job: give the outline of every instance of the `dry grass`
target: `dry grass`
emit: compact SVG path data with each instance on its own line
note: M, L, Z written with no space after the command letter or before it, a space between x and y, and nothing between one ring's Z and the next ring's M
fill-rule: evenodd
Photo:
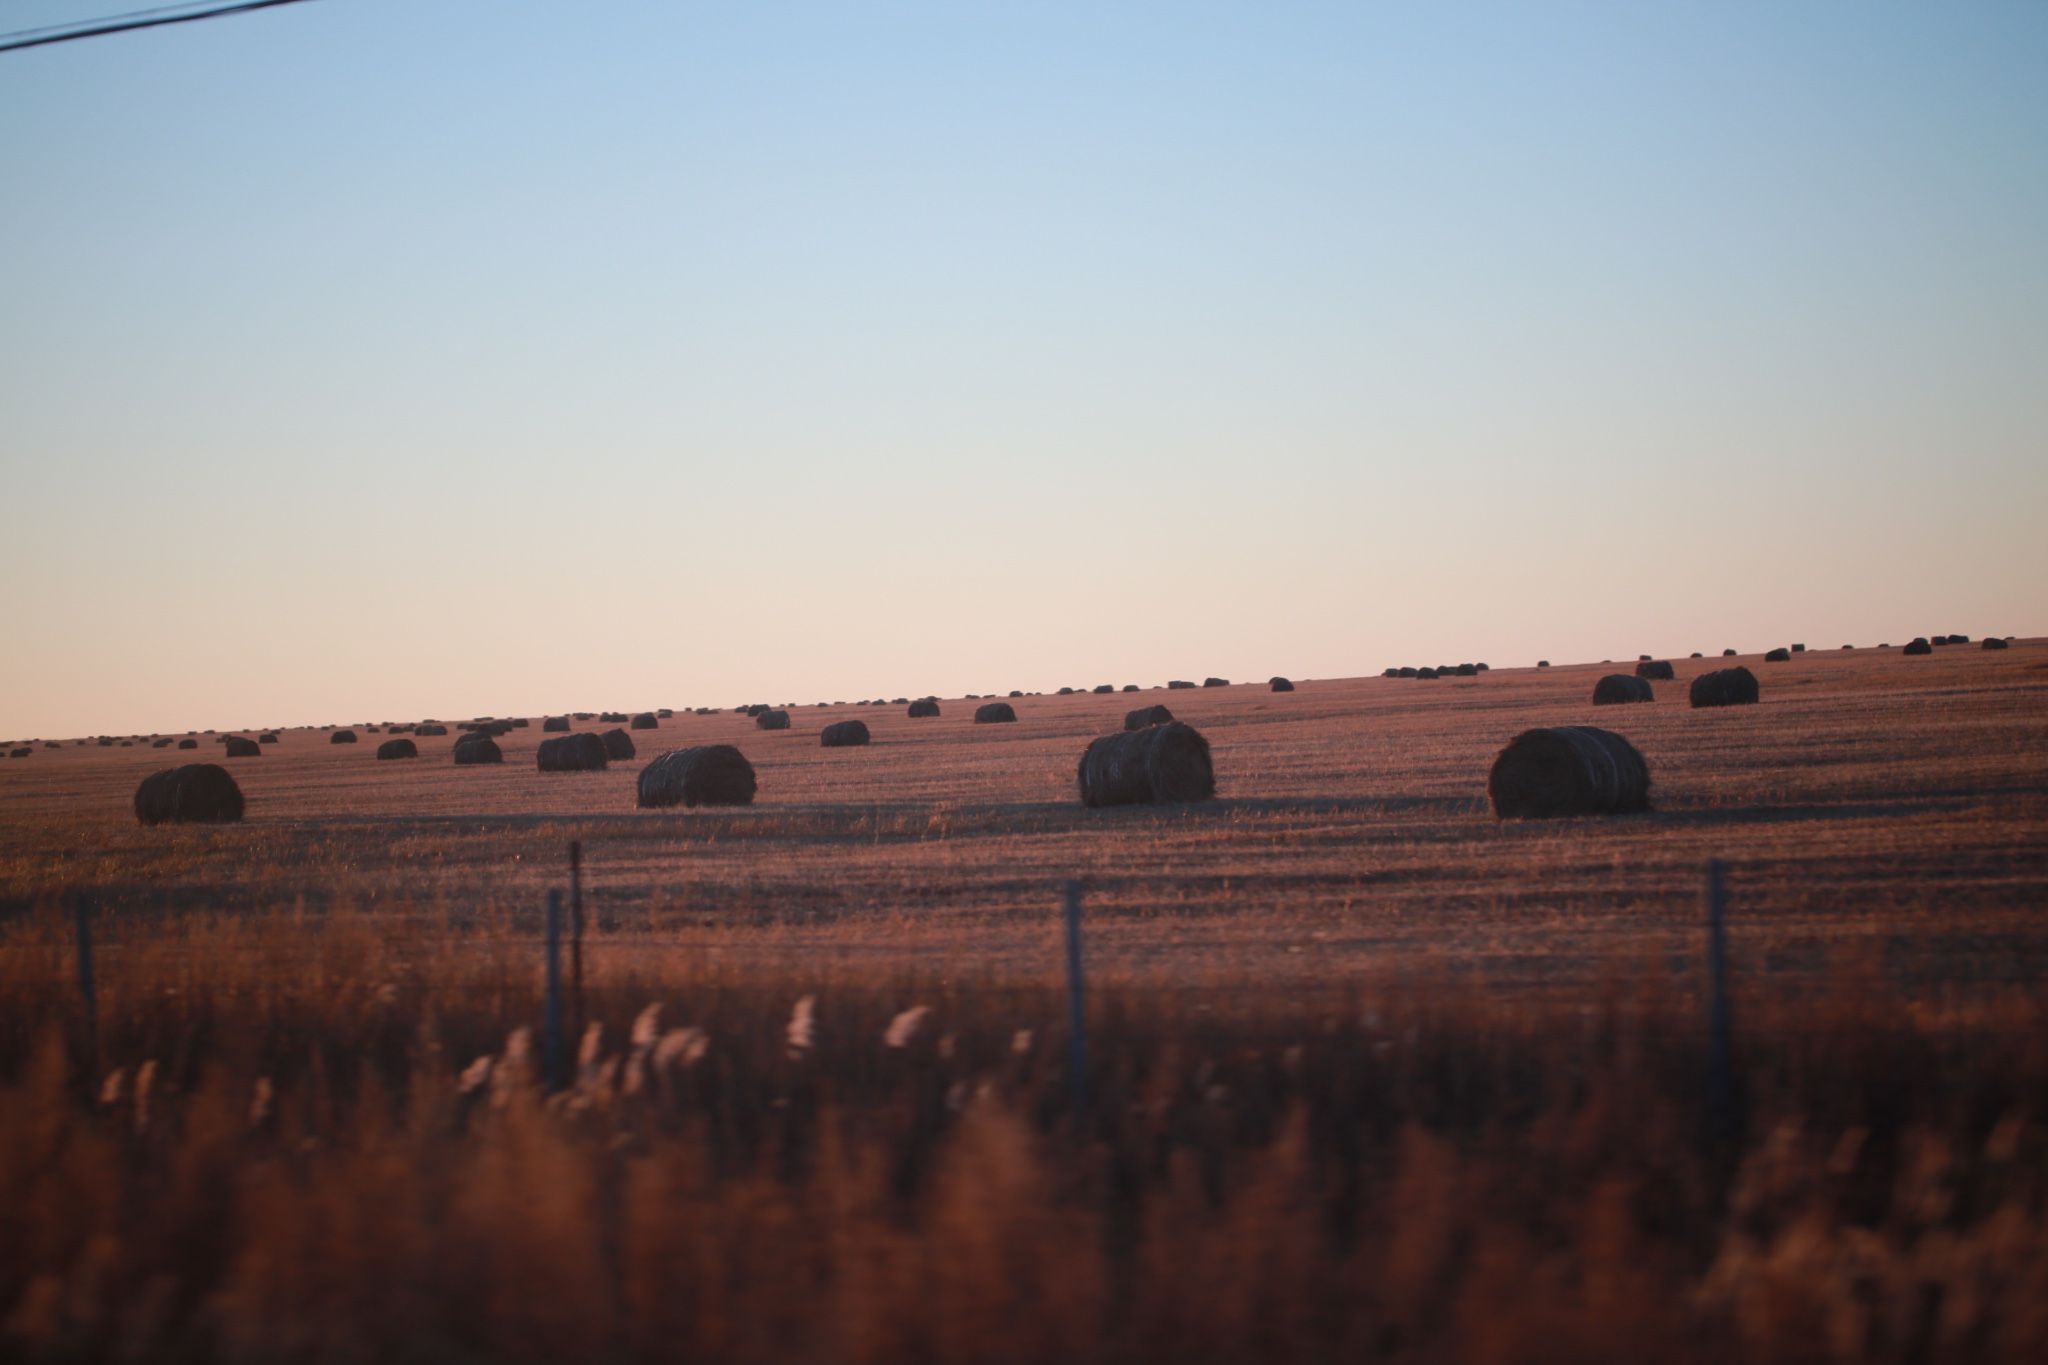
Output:
M140 830L126 811L134 782L169 759L147 750L45 749L0 771L0 1355L48 1359L1360 1360L2039 1360L2048 1349L2048 938L2048 646L1803 657L1763 667L1764 706L1698 713L1668 701L1596 718L1586 701L1600 665L1433 683L1372 680L1177 693L1214 748L1222 800L1184 811L1082 811L1070 786L1085 739L1119 726L1125 696L1023 699L1015 727L807 707L791 735L759 734L741 717L676 717L646 749L733 740L761 770L761 803L745 811L635 814L632 763L598 775L535 774L536 730L512 732L503 769L454 769L440 740L399 766L298 730L235 769L250 799L246 826ZM1520 728L1603 719L1650 759L1658 812L1628 819L1499 825L1483 812L1486 762ZM585 840L596 914L584 1013L599 1029L568 1092L543 1095L517 1040L539 1021L538 905L571 837ZM1720 1123L1706 1111L1696 884L1708 855L1732 863L1739 1108ZM1090 878L1093 1073L1085 1114L1070 1106L1052 887L1074 873ZM91 1052L58 892L97 898L102 995ZM867 750L820 751L816 728L855 713L876 731ZM791 1007L816 998L815 1045L789 1048Z

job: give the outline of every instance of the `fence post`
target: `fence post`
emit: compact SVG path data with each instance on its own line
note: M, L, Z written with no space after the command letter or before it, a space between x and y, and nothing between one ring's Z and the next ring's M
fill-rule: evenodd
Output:
M544 1026L544 1059L546 1088L551 1092L562 1088L564 1055L562 990L560 955L563 904L560 889L550 889L548 893L546 925L546 996Z
M75 933L77 975L84 1010L88 1064L96 1074L98 1061L97 1032L97 997L89 902L83 892L73 895L72 908Z
M570 861L570 877L571 975L575 1031L580 1038L584 1025L585 1017L583 983L583 940L584 924L581 879L581 840L572 840L569 845Z
M1086 1109L1088 1056L1085 1028L1085 988L1082 943L1082 887L1079 880L1068 880L1065 885L1066 948L1069 1003L1069 1070L1073 1105L1077 1128Z
M1705 885L1708 919L1709 1011L1709 1061L1708 1094L1709 1120L1717 1141L1733 1135L1731 1051L1732 1020L1728 994L1726 936L1726 901L1723 861L1716 856L1707 863Z

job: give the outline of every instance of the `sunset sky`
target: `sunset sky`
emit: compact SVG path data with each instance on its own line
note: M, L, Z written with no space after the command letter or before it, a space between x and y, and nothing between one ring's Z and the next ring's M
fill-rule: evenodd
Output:
M7 737L994 691L1190 678L1361 675L1398 663L1562 661L2048 629L2048 5L1966 5L741 5L324 0L241 17L0 55L0 578L0 733ZM11 0L7 29L124 8Z

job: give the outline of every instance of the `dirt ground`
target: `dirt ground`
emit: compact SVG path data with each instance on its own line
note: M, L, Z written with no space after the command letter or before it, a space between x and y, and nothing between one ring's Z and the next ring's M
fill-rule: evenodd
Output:
M940 718L910 720L901 705L796 707L790 731L760 732L743 714L679 715L633 737L640 756L596 775L538 773L539 720L504 737L502 767L454 767L451 737L421 740L418 761L375 761L376 733L336 746L324 730L288 730L257 759L222 760L210 735L196 753L66 742L0 763L0 918L74 890L98 896L112 941L178 913L334 906L524 933L536 926L546 887L566 885L568 841L582 840L599 963L685 952L773 962L1041 977L1055 969L1060 883L1085 879L1092 961L1130 977L1299 984L1425 969L1518 984L1582 982L1619 962L1686 975L1698 964L1703 865L1726 860L1737 975L1800 975L1874 963L1908 989L1950 993L2048 979L2048 640L2020 640L2003 653L1956 645L1913 659L1894 648L1806 652L1789 661L1682 659L1652 705L1590 706L1595 680L1634 661L1486 672L1476 678L1303 680L1291 694L1264 686L1017 698L1018 724L973 725L974 702L943 698ZM1649 760L1655 812L1637 817L1497 822L1484 799L1491 757L1526 727L1595 723L1628 736ZM1133 707L1163 701L1212 742L1219 797L1184 809L1085 810L1073 791L1078 754ZM757 804L741 811L639 812L635 776L654 754L707 741L738 743L760 774ZM179 760L224 761L247 794L248 820L232 827L140 828L129 805L140 779ZM1760 706L1693 711L1685 687L1698 672L1740 662L1762 678ZM868 748L821 749L818 730L856 715L874 732Z

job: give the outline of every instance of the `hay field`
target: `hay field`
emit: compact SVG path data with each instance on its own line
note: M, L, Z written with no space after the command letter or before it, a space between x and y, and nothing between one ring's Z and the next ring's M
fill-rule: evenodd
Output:
M454 768L451 737L422 740L419 761L374 761L375 735L338 747L320 730L286 730L261 758L227 761L249 799L242 827L141 829L127 807L139 778L172 762L219 758L209 737L197 752L71 745L0 764L0 914L21 914L58 889L89 890L122 920L179 911L331 906L532 933L545 887L565 884L567 841L582 840L598 932L620 951L771 952L779 962L906 962L1036 977L1049 963L1058 882L1086 878L1094 955L1118 968L1191 979L1247 973L1273 985L1439 960L1499 982L1582 981L1615 960L1689 962L1698 937L1700 866L1712 855L1728 860L1738 972L1814 972L1842 953L1874 953L1926 981L2041 980L2048 959L2048 643L2028 640L2001 654L1958 645L1912 660L1896 650L1812 651L1788 661L1684 659L1653 705L1591 707L1593 682L1632 663L1492 671L1475 679L1309 681L1289 695L1256 686L1019 699L1016 725L972 725L973 702L946 700L941 718L911 721L900 706L796 708L791 731L759 732L742 714L681 715L634 735L640 756L600 774L538 774L539 722L503 737L504 766ZM1492 754L1524 727L1595 723L1627 734L1649 759L1656 812L1643 817L1501 824L1488 813L1483 786ZM1083 810L1072 793L1078 753L1134 706L1164 700L1212 741L1220 799L1186 809ZM661 750L714 741L739 744L761 775L757 804L740 811L637 812L634 775ZM1690 677L1734 661L1763 678L1761 706L1694 712L1682 700ZM820 728L856 715L875 733L869 748L820 749Z

